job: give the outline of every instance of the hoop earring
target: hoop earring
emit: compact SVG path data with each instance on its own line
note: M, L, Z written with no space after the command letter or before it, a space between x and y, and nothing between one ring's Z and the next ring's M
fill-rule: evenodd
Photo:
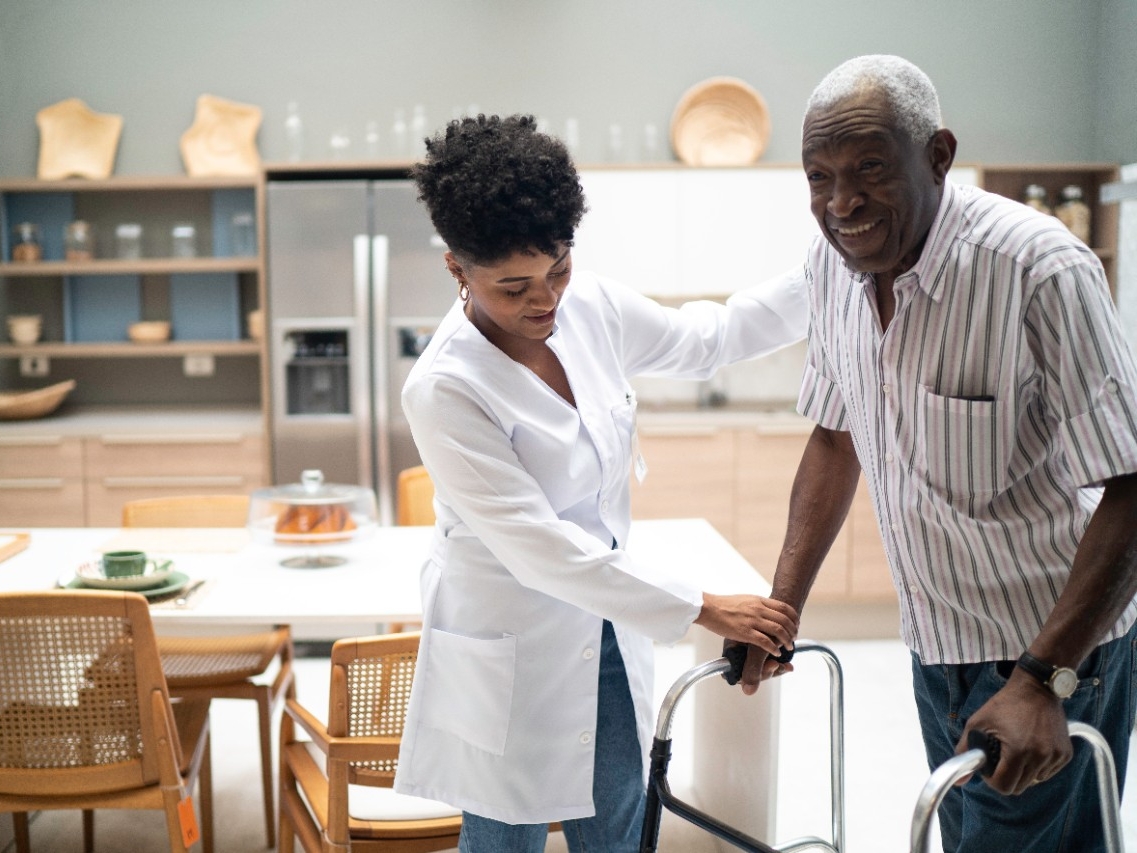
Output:
M458 293L460 300L464 302L468 301L470 293L468 284L463 281L459 281Z

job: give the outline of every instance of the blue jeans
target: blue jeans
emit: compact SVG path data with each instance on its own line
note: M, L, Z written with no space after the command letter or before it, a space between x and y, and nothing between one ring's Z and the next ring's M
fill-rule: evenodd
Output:
M944 853L975 853L1004 850L1020 853L1088 853L1105 850L1092 754L1086 742L1075 738L1073 760L1048 782L1031 787L1018 797L998 794L976 775L963 787L951 787L938 812ZM958 665L922 665L913 653L913 685L929 767L933 769L954 756L955 747L970 716L1004 686L1014 664L1008 661ZM1137 693L1137 626L1125 636L1096 648L1078 668L1079 684L1075 694L1063 703L1068 720L1085 722L1099 730L1109 743L1117 766L1119 792L1123 787Z
M563 821L562 825L568 849L574 853L637 853L646 799L641 750L637 735L634 709L622 658L611 623L604 620L598 694L598 713L593 778L593 799L597 812L593 817ZM548 829L547 824L509 824L464 812L459 845L459 853L544 853Z

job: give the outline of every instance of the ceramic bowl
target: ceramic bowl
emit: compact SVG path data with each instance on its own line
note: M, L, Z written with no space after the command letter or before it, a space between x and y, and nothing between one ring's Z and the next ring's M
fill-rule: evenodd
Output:
M171 324L167 321L144 321L131 324L127 330L129 339L136 343L153 343L164 342L170 339Z
M42 330L42 315L11 315L6 318L9 336L12 342L16 344L34 344L39 340Z

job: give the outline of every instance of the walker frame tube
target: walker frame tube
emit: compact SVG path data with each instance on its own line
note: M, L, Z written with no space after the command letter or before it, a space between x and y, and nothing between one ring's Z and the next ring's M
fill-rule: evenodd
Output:
M640 853L656 853L663 807L741 850L751 853L789 853L809 849L820 849L834 853L840 853L844 848L844 762L843 679L840 664L832 651L817 642L800 641L793 652L819 652L827 662L830 678L830 710L832 842L811 836L795 839L781 846L774 847L743 833L674 796L667 781L667 769L671 755L671 727L676 705L689 689L701 680L730 671L734 664L725 657L698 665L679 677L666 694L661 706L651 753L644 824L641 837Z
M989 750L975 748L947 760L934 771L919 795L914 813L910 841L910 853L928 853L932 818L951 786L961 779L985 768L993 770L998 758ZM1112 853L1123 853L1123 842L1120 828L1119 797L1117 786L1115 763L1107 741L1094 727L1075 721L1068 724L1069 736L1083 738L1091 748L1095 765L1106 849Z

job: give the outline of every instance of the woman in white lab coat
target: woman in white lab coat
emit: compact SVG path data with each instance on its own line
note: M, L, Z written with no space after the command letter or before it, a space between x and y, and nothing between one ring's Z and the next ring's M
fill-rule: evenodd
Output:
M443 260L458 284L458 299L417 361L403 390L403 403L417 447L435 485L437 522L432 550L422 572L423 633L396 781L398 791L451 803L463 810L462 853L540 853L549 821L562 822L569 849L618 853L637 850L652 722L652 641L675 643L694 622L730 639L756 644L771 653L793 645L798 615L785 605L753 595L719 596L701 592L696 566L688 577L673 577L634 560L623 550L630 527L629 478L636 464L634 374L706 379L721 365L767 353L803 338L806 322L804 283L795 275L733 296L725 306L705 301L670 310L612 281L572 268L571 249L575 229L586 207L577 174L563 143L537 131L532 116L457 119L431 140L413 176L447 250Z

